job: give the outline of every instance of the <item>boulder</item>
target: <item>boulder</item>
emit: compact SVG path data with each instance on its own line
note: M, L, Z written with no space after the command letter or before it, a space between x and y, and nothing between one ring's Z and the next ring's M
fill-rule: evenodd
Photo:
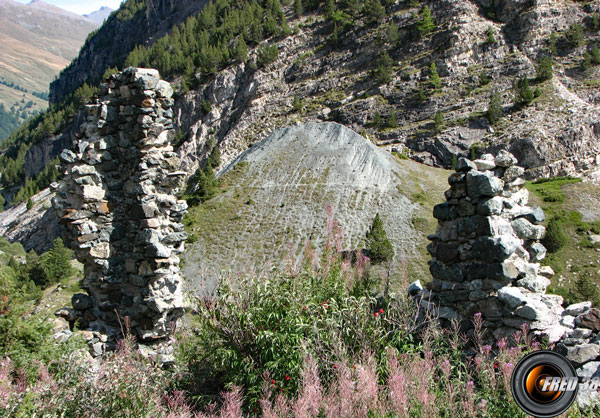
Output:
M586 302L582 302L570 305L565 308L565 314L568 315L574 316L578 316L586 312L592 308L592 302L588 301L584 301Z
M80 310L84 310L89 309L93 307L93 299L88 295L81 293L77 293L72 296L71 302L73 306L74 309Z
M544 237L545 231L545 227L540 225L534 225L530 223L527 219L523 218L518 218L512 222L512 226L515 232L519 238L524 239L538 240Z
M505 150L501 150L497 155L494 160L496 166L507 168L512 166L516 164L517 160L512 154Z
M466 182L468 195L472 198L478 198L482 196L490 196L490 197L498 195L502 193L504 186L504 182L490 173L484 173L474 170L472 170L467 173Z
M590 329L595 333L600 331L600 310L593 308L586 312L576 317L575 322L578 327Z

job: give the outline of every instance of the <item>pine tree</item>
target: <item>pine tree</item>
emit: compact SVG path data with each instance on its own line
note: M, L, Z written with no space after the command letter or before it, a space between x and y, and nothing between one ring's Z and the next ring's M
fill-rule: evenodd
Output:
M432 61L430 68L430 73L429 80L430 84L433 88L437 90L441 88L442 84L441 80L437 71L437 67L435 63L433 62Z
M366 251L371 260L374 264L390 260L394 257L394 250L392 245L388 238L379 214L376 215L369 230L366 235Z
M552 79L553 75L553 67L552 58L548 56L543 56L537 66L537 79L540 81L544 81Z
M379 83L386 84L390 82L393 65L393 61L387 52L383 51L378 58L378 62L377 67L375 71L375 77Z
M383 121L381 116L378 111L377 113L375 113L373 121L374 126L378 129L381 129L383 126Z
M426 5L421 12L421 19L417 24L417 28L419 32L422 36L426 36L436 28L435 23L434 23L430 8Z
M487 113L487 116L490 123L493 124L497 123L503 115L502 102L501 96L497 90L494 90L491 95Z
M398 124L396 111L393 107L388 118L387 122L387 126L391 128L395 128L399 125Z
M72 251L66 248L63 242L60 238L56 238L53 242L52 248L40 257L40 263L45 275L46 281L45 285L47 286L68 278L74 273L70 262L72 255Z
M442 112L438 111L434 116L433 120L434 122L434 132L439 134L442 130L444 126L444 116Z
M591 61L593 65L600 65L600 50L596 44L591 51L590 56L591 54Z
M215 139L211 138L210 143L210 147L212 147L211 153L209 154L208 161L212 168L213 167L218 167L221 163L221 159L220 152L218 144L214 144L214 140Z
M302 16L303 10L302 0L294 0L294 10L295 14L298 18Z
M534 97L533 91L531 89L529 84L529 80L525 77L515 81L514 85L515 95L515 105L529 104L533 101Z
M332 18L334 13L336 10L335 0L326 0L325 7L325 15L327 19L331 19Z
M237 61L244 63L246 63L248 50L246 42L244 40L243 36L239 36L239 37L235 45L234 53L233 54L233 58Z
M557 55L558 54L557 43L557 37L556 33L553 32L551 35L549 42L548 47L549 52L553 55Z
M368 24L374 24L378 22L385 17L386 10L381 4L380 0L367 0L364 5L363 12L367 18Z

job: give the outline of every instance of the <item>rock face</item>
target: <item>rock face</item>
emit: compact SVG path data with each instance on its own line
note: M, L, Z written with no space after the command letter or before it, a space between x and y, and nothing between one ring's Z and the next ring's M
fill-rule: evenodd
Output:
M89 295L74 295L73 302L80 326L111 335L119 335L125 316L139 341L159 341L168 337L172 324L182 313L182 280L179 273L179 258L186 235L180 222L187 208L185 201L178 201L174 195L181 185L185 173L178 171L179 162L170 143L174 136L171 119L172 91L169 83L161 80L156 70L128 68L102 84L97 102L86 105L87 121L80 126L81 138L73 147L73 151L65 150L61 155L65 176L58 186L53 203L66 230L65 239L75 250L77 258L85 265L84 287ZM94 347L95 352L102 352L101 348Z
M468 328L474 315L481 312L490 341L510 336L526 323L537 335L547 335L552 343L557 341L567 330L558 324L563 312L561 296L544 294L551 281L540 274L539 260L545 256L545 248L538 242L545 235L545 228L540 224L544 219L542 209L527 207L528 191L523 188L524 182L514 173L523 173L515 165L516 159L505 150L494 156L488 154L472 162L461 157L457 164L457 171L449 176L450 189L446 193L447 201L434 207L434 215L440 223L428 249L432 257L430 268L433 279L429 290L422 291L426 307L432 309L444 320L460 320Z

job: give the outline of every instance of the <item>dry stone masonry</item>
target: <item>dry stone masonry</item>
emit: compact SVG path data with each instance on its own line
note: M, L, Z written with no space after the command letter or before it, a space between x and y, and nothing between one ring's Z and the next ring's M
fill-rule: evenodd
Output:
M169 83L160 79L158 71L149 69L130 68L112 76L100 87L99 96L94 103L86 105L87 121L80 126L80 138L71 150L66 150L60 155L65 176L58 186L54 204L59 217L65 226L65 237L85 267L83 286L88 294L77 294L72 298L73 310L64 310L71 321L78 320L80 326L111 337L119 336L127 316L133 333L140 342L154 342L159 354L169 355L168 342L171 328L183 312L182 281L179 264L186 235L181 220L187 209L186 203L176 199L175 194L182 184L186 173L179 170L180 161L171 145L174 135L172 120L173 91ZM101 353L105 347L98 346L93 349L96 355Z
M516 158L506 151L502 151L495 157L488 153L478 160L459 159L456 170L449 178L450 189L444 194L447 201L434 207L434 216L439 222L438 231L432 237L428 249L433 258L430 262L430 269L433 279L430 288L424 292L425 304L435 310L442 320L460 320L468 327L475 313L481 313L489 339L495 340L509 336L526 323L536 334L546 334L551 341L558 341L566 331L565 327L558 325L563 312L561 296L545 294L552 271L547 267L541 267L539 262L545 257L546 249L540 242L546 231L541 224L545 219L542 209L527 206L528 190L524 188L523 168L516 166Z

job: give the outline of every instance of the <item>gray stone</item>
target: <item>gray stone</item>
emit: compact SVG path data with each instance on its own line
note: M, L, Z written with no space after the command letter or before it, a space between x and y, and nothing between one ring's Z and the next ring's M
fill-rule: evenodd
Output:
M442 221L446 221L456 219L458 215L456 205L450 205L446 202L439 204L434 206L433 216L437 219Z
M507 151L504 150L500 150L494 161L496 166L508 168L516 164L517 160L512 154Z
M502 214L503 204L503 199L500 197L493 197L493 198L485 200L479 203L478 208L478 213L483 216L498 215Z
M528 276L524 278L517 281L517 285L533 292L538 293L545 293L546 290L551 283L550 279L540 276Z
M594 344L583 344L585 345L580 345L568 350L566 357L573 363L576 367L583 364L596 359L600 353L600 345Z
M103 342L97 342L92 344L91 345L90 349L91 348L90 352L93 357L99 357L103 355L105 346Z
M590 309L592 308L592 302L586 301L570 305L569 306L565 308L565 314L568 315L575 316L575 317L582 314L586 312Z
M420 281L421 280L416 280L409 285L408 290L408 294L411 296L415 296L419 294L420 294L423 289L423 287Z
M477 167L477 170L481 171L492 170L497 166L493 160L476 159L474 162Z
M504 186L504 182L491 174L479 172L479 171L472 170L467 173L466 182L468 195L472 198L477 198L481 196L495 196L502 193Z
M145 256L153 258L168 258L171 254L170 250L166 247L163 245L159 243L155 244L152 244L148 245L145 252Z
M475 206L469 202L462 198L459 202L457 210L458 216L464 217L466 216L470 216L474 214L475 214Z
M72 296L71 302L73 306L73 308L80 310L84 310L93 307L93 299L88 295L80 293L77 293Z
M528 252L530 256L530 260L536 262L543 260L545 258L547 251L545 247L540 243L536 242L537 243L533 243L528 249Z
M488 262L501 262L505 260L516 251L519 245L516 240L506 236L501 236L497 238L487 237L479 237L474 241L472 253L474 258L477 259Z
M518 218L512 222L512 226L516 233L519 238L537 240L542 239L545 233L545 227L540 225L534 225L530 223L527 219L523 218Z
M524 218L528 220L530 222L537 225L543 223L545 220L545 215L542 209L541 208L536 206L532 208L530 212L525 215Z
M515 287L504 287L498 290L498 298L502 301L511 309L515 309L526 304L528 301L527 295L519 288Z
M565 315L561 318L560 323L560 324L566 327L571 328L575 328L575 317L570 315Z
M457 316L456 312L452 309L448 307L440 307L439 310L438 314L439 318L443 318L451 321L457 318Z
M513 166L506 168L506 169L503 176L503 180L508 183L509 183L515 180L524 174L524 168L517 166Z
M538 321L543 322L548 322L549 317L551 314L547 306L542 302L537 300L533 300L529 299L525 305L515 311L515 314L526 319Z
M594 332L600 332L600 310L593 308L586 312L577 316L575 322L578 327L591 329Z
M459 158L457 162L456 169L458 171L464 172L477 169L477 165L473 162L466 158L462 157L460 158Z

